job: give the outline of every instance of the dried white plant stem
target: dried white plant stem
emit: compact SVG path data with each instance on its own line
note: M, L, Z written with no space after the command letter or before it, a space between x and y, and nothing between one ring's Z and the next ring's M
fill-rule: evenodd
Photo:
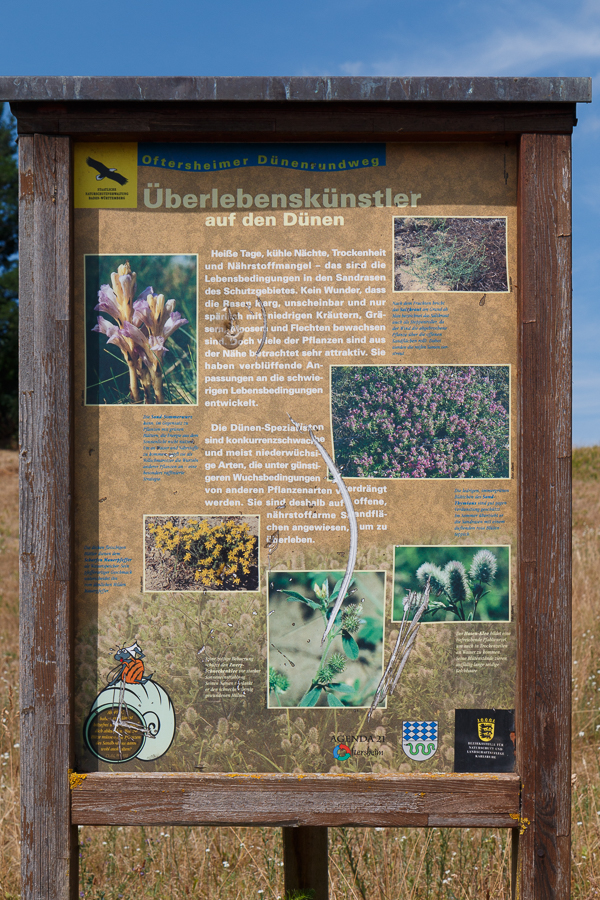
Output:
M265 343L267 336L268 325L267 322L267 315L265 307L259 295L257 295L257 301L260 306L262 314L263 320L263 331L260 343L256 352L256 358L259 355Z
M306 429L313 443L325 462L329 471L341 494L348 518L350 529L350 549L345 573L336 602L330 614L327 626L322 637L321 644L325 641L334 624L335 619L341 607L352 578L357 556L358 540L358 524L351 497L340 473L335 464L310 427ZM289 418L300 432L304 427L298 423L288 414Z
M408 603L405 607L397 639L388 664L378 686L366 720L369 721L375 709L386 697L394 692L414 645L420 626L420 620L428 607L430 591L430 582L428 578L424 591L421 596L413 592L408 592ZM418 598L418 608L412 620L407 621L407 613L414 605Z

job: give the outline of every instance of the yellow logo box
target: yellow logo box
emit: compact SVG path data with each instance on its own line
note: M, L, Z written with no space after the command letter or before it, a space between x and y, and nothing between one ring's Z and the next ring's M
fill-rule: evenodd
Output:
M76 143L74 149L74 208L99 208L137 208L137 143L98 143Z

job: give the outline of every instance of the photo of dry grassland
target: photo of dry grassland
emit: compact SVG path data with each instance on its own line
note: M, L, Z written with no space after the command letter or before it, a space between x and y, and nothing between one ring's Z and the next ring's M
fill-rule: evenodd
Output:
M506 237L506 219L502 217L424 217L403 216L394 218L394 292L508 292L508 283Z
M259 517L186 515L174 516L146 515L144 519L144 591L253 591L258 590L258 549Z

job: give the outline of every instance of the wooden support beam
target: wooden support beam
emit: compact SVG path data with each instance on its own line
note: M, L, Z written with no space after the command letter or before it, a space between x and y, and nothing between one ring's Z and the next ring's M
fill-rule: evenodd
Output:
M76 101L51 104L18 100L10 105L17 118L19 133L30 133L40 130L70 135L81 140L224 141L337 140L356 141L456 140L461 138L505 141L524 132L572 132L576 119L576 103L495 103L476 105L469 103L416 103L306 102L290 103L256 98L256 102L215 101L203 102L126 102Z
M571 577L571 179L570 137L562 135L525 135L521 137L519 172L519 296L521 377L520 382L519 574L517 728L517 766L522 779L522 835L519 842L519 897L526 900L567 900L570 896Z
M72 816L74 824L172 824L306 826L354 825L359 826L516 827L519 813L519 778L515 775L395 775L391 776L271 775L211 775L176 773L91 773L72 792Z
M68 768L71 763L71 635L70 598L72 570L71 549L71 283L70 138L36 135L20 139L20 411L20 481L21 710L22 900L68 900L77 896L77 833L70 823Z

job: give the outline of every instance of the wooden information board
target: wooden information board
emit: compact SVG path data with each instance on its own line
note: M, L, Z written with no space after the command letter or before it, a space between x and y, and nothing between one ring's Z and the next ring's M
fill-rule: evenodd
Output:
M77 890L76 824L263 824L284 826L286 885L326 891L327 825L513 828L515 885L523 898L570 896L570 139L577 102L590 100L587 79L134 79L79 79L0 79L18 122L21 193L22 724L24 896L68 897Z

